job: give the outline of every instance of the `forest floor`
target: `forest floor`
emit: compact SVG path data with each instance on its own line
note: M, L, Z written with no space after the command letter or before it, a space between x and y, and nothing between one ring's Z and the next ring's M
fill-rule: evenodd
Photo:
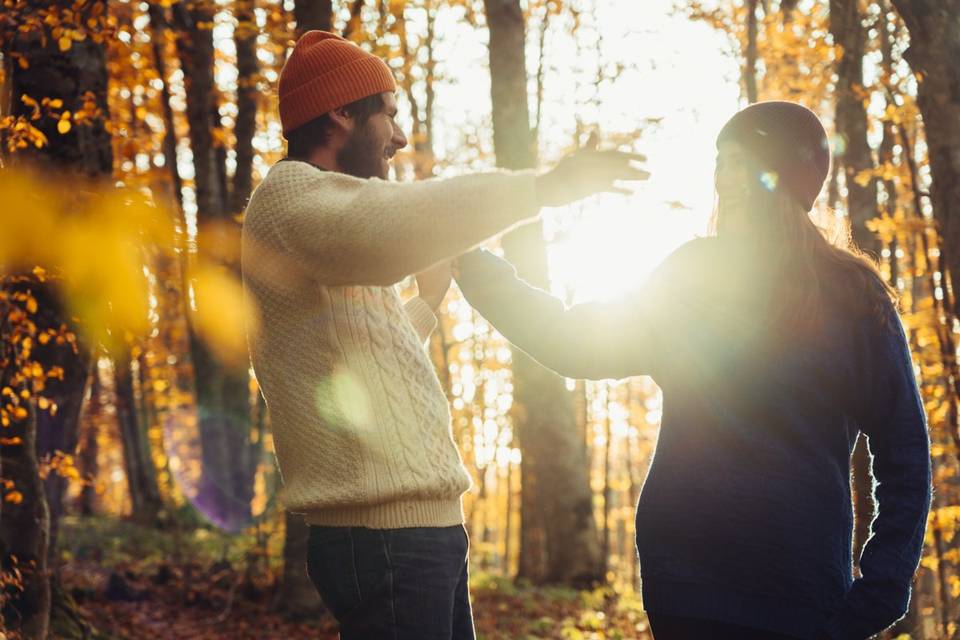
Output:
M276 572L253 558L250 542L242 553L236 537L229 538L202 528L187 534L171 535L124 521L100 518L67 519L60 534L63 552L62 583L67 599L77 603L72 610L62 608L54 613L54 638L89 638L93 640L211 639L220 638L235 640L301 639L334 640L337 636L335 623L328 615L306 622L291 622L275 610ZM524 586L483 572L476 572L471 583L478 640L611 640L647 640L646 619L634 594L617 595L609 587L590 591Z

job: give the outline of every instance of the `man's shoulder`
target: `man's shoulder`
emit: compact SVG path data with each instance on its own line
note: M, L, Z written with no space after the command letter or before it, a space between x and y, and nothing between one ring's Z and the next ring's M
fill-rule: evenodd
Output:
M303 195L310 182L325 179L324 172L305 162L283 159L270 167L267 173L254 190L247 205L245 218L256 218L259 211L265 208L275 208L279 201L285 201L293 199L297 195Z

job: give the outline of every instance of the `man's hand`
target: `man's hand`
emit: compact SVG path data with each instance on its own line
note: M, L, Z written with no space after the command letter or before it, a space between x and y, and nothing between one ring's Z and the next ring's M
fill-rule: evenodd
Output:
M607 192L629 194L629 190L614 186L614 182L620 180L646 180L651 175L647 172L631 166L631 162L646 160L644 155L612 151L597 151L597 135L593 133L586 146L562 159L556 167L536 179L537 200L540 207L553 207L562 206L596 193Z
M430 306L433 311L437 311L451 284L452 274L450 261L446 261L437 264L420 273L416 274L416 278L418 289L418 295Z

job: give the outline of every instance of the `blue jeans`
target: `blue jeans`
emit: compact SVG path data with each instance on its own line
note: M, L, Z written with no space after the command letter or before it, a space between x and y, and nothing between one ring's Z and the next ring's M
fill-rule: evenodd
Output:
M475 640L468 586L468 538L463 525L449 527L376 530L358 527L310 527L307 562L308 574L325 604L340 624L341 640Z

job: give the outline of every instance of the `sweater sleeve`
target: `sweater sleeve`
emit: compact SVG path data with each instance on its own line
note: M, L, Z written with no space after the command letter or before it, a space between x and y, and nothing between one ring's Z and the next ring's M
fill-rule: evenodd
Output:
M898 316L892 304L887 303L884 321L878 329L866 330L864 384L859 418L861 429L867 436L876 485L875 492L877 514L871 526L872 534L865 546L860 559L861 577L854 581L841 608L828 625L826 632L828 637L840 640L859 640L881 631L903 616L907 610L912 579L921 557L931 497L931 470L929 444L924 410L917 387L908 345Z
M458 285L469 303L509 341L546 367L566 377L588 379L615 379L654 372L662 358L665 319L670 315L669 279L666 275L671 259L650 276L646 286L617 300L578 304L567 308L562 301L520 279L511 263L481 249L459 258Z
M498 233L535 217L537 212L534 172L498 172L406 183L391 182L377 179L361 179L348 175L318 170L303 163L289 161L273 184L269 215L285 248L319 282L326 285L392 285L408 275L460 254Z
M436 328L438 323L438 319L429 305L420 296L415 296L404 303L404 309L420 339L421 343L425 343Z

